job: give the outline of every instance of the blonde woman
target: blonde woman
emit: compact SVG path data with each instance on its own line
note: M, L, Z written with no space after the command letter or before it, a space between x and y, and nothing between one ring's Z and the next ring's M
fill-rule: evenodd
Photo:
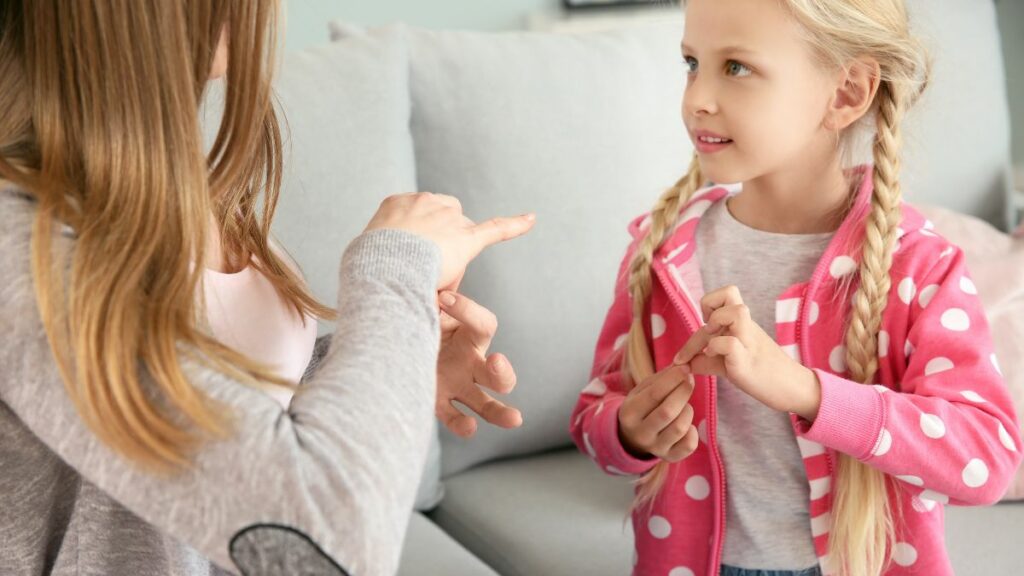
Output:
M449 400L459 399L496 425L517 426L520 414L484 393L478 383L503 392L514 384L514 372L501 355L484 356L494 319L488 311L454 292L467 264L485 247L527 232L533 216L470 223L453 197L410 193L389 198L341 259L337 331L317 371L295 388L312 356L316 319L336 316L311 296L295 268L268 239L280 182L281 139L270 98L277 3L240 0L12 0L0 6L0 348L0 574L393 574L427 449L433 408L456 433L472 435L476 419L457 411ZM204 155L197 114L208 78L227 74L225 117L209 158Z
M570 427L577 445L607 472L638 476L632 518L637 552L634 574L648 576L769 576L953 574L944 544L942 504L983 505L999 500L1022 456L1016 416L996 362L986 320L959 249L938 235L920 214L900 201L901 121L927 84L929 61L910 30L903 0L689 0L682 50L688 76L682 111L684 123L697 151L688 173L630 228L634 240L623 262L614 300L598 342L592 382L581 393ZM866 156L869 141L872 163L858 166L846 159ZM706 181L742 183L741 187L703 187Z

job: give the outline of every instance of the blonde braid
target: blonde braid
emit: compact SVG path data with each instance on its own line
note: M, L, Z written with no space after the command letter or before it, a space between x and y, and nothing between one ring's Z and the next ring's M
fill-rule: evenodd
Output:
M899 182L901 135L900 127L908 100L897 83L883 82L879 89L877 113L877 135L874 146L873 192L870 213L866 220L859 285L854 297L850 324L846 334L846 361L853 380L866 385L872 385L878 369L878 335L891 286L890 270L901 217L901 188ZM867 576L881 574L887 563L887 552L896 541L892 511L887 494L886 474L846 454L839 454L838 478L833 514L835 520L830 538L830 557L837 566L844 567L846 576Z
M648 347L644 330L644 314L647 301L651 294L652 276L652 265L654 254L663 243L676 222L681 208L704 183L698 157L695 153L686 175L660 197L650 212L650 222L646 235L640 243L629 266L628 286L632 303L633 317L628 336L624 364L627 387L632 387L654 374L654 364L651 351ZM664 482L669 464L660 461L653 469L635 481L639 489L632 508L651 503Z

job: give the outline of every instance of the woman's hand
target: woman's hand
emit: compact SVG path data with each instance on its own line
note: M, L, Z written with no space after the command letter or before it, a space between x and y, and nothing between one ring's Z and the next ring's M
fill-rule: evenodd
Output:
M674 364L688 367L693 373L726 377L746 393L775 410L793 412L808 420L815 419L820 403L820 384L815 374L787 354L750 316L750 312L735 285L707 293L701 301L702 311L706 324L696 332L676 355Z
M692 376L685 367L671 366L646 379L631 390L620 407L618 415L619 436L627 451L640 458L655 456L669 462L677 462L687 457L696 450L699 440L696 427L692 425L694 412L689 400L694 388Z
M500 394L508 394L516 385L516 375L509 361L501 354L486 355L497 328L497 320L493 313L460 293L444 291L439 296L442 332L437 371L438 376L436 406L436 416L452 433L465 438L471 437L477 429L477 419L460 411L452 402L457 400L490 423L503 428L514 428L522 425L522 417L519 411L491 397L480 387L485 387Z
M469 262L491 245L518 237L529 231L535 223L535 216L530 214L509 218L496 218L477 224L465 217L459 200L450 196L422 192L391 196L385 199L368 225L366 231L377 229L400 229L418 235L436 243L442 251L442 270L438 285L439 290L447 289L457 284Z

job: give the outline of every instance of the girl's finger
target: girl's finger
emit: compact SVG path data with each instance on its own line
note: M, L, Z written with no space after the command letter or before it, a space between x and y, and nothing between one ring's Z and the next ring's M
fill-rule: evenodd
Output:
M707 357L711 358L720 357L724 359L729 358L734 361L739 359L742 355L746 353L746 348L743 344L740 339L734 336L720 336L711 339L704 353Z
M688 382L679 384L671 390L669 394L643 418L643 424L656 434L661 432L673 422L681 413L686 406L693 392L693 387Z
M673 361L673 365L680 366L689 364L693 358L703 350L714 335L709 331L707 325L697 330L677 353Z
M690 362L690 366L695 374L719 376L727 376L725 368L725 359L721 356L711 356L701 353L694 357Z
M742 304L724 306L714 311L711 315L706 326L709 333L713 335L720 335L723 329L727 330L729 334L737 337L746 343L751 321L749 308L746 305Z
M636 394L639 418L643 419L653 411L678 387L685 382L689 381L689 369L681 366L673 366L654 375L645 381L644 388Z
M682 439L691 427L694 414L694 411L691 404L687 403L680 412L677 417L660 431L656 438L652 452L662 454L669 452L674 445Z
M663 458L670 462L677 462L684 459L694 452L698 446L699 442L699 436L696 427L691 426L684 436L671 448Z
M703 316L706 322L715 310L724 306L744 304L738 288L730 285L713 291L706 294L701 300L701 307Z

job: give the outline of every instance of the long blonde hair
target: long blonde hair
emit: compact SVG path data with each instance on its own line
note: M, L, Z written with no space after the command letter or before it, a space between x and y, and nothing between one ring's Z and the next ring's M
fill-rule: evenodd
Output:
M872 385L878 368L878 335L891 284L889 272L901 217L901 190L899 182L902 120L928 84L930 65L926 51L910 32L907 12L903 0L780 0L797 19L824 66L834 69L849 66L854 59L866 56L879 61L881 73L879 88L873 104L874 119L873 170L870 175L874 187L865 223L857 285L845 337L846 363L854 381ZM888 483L885 474L843 453L839 457L829 544L829 563L846 576L874 576L887 567L895 536L895 524L888 498ZM643 328L644 307L651 293L651 266L653 255L666 239L681 209L704 181L696 155L687 174L661 196L651 212L650 224L630 263L628 284L634 314L623 359L630 386L654 374L654 366ZM666 480L669 464L660 461L652 470L637 480L637 495L633 508L651 504ZM856 138L855 127L842 134L841 142L848 148Z
M169 471L188 464L190 451L206 437L227 434L231 418L189 382L180 362L187 356L252 385L281 382L268 368L217 342L202 327L201 285L210 214L215 216L228 262L250 263L272 282L284 300L300 313L331 319L333 311L317 302L269 244L270 228L281 183L282 146L271 86L279 5L276 1L218 0L8 0L0 8L0 152L0 177L31 193L39 207L32 234L32 268L37 302L47 337L68 392L86 423L112 448L152 470ZM205 156L198 115L219 39L226 29L230 34L224 117L209 157ZM70 225L77 237L72 254L58 254L53 239L58 224ZM154 391L144 384L142 369L152 377Z

